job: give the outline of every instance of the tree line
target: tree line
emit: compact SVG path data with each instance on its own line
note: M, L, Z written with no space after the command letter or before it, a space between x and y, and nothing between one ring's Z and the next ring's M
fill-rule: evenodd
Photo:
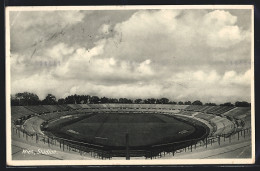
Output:
M14 106L18 106L39 105L53 105L60 104L58 105L65 104L86 104L113 103L134 104L168 104L189 105L199 105L214 106L218 106L214 103L207 103L203 104L200 100L196 100L192 102L191 101L187 101L183 102L181 101L177 102L169 100L170 99L164 97L159 99L153 98L142 99L140 98L136 99L120 98L114 98L102 97L86 95L78 95L76 94L67 96L66 98L62 98L58 99L53 95L52 94L48 94L43 100L40 100L38 96L36 94L28 92L24 92L22 93L16 93L15 95L11 95L11 105ZM238 101L233 104L230 102L220 104L220 106L227 106L246 107L250 107L251 105L252 104L244 101L240 102Z

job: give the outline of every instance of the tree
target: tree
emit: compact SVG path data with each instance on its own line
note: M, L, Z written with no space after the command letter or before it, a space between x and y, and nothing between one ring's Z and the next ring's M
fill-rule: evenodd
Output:
M128 104L126 103L130 104L133 103L133 100L125 98L120 98L119 101L119 103L125 103Z
M187 105L191 105L191 102L189 101L187 101L183 104Z
M60 105L65 104L65 99L63 98L59 99L58 100L58 104Z
M134 100L134 103L138 104L142 103L142 99L138 99Z
M233 106L235 105L231 104L231 102L227 102L223 104L220 104L220 106Z
M156 99L152 98L148 98L150 99L145 99L144 102L146 104L155 104L156 103Z
M109 99L107 97L103 97L100 99L101 103L108 103Z
M108 101L108 103L119 103L119 100L115 98L109 98Z
M74 103L79 104L83 101L81 100L83 100L81 95L74 94L73 96L74 102Z
M11 95L11 106L18 106L19 104L19 100L13 95Z
M74 96L70 95L71 96L67 96L65 99L65 104L75 104L75 101Z
M87 104L85 103L89 103L90 97L89 95L80 95L80 101L81 99L80 103Z
M214 103L205 103L206 106L216 106L216 104Z
M249 107L252 105L250 103L243 101L241 102L237 101L236 103L235 101L235 106L238 107Z
M151 104L155 104L156 103L156 99L155 98L151 98L150 100Z
M75 95L70 95L65 98L65 104L76 104L74 103L79 104L83 104L90 103L91 99L92 98L88 95L81 95L73 94Z
M165 98L162 98L157 101L161 104L168 104L169 103L169 99Z
M192 105L203 105L203 103L201 101L197 100L193 102Z
M95 103L99 103L100 100L98 96L92 96L90 99L90 103L97 104Z
M57 104L56 97L54 95L50 94L48 94L44 100L43 99L42 104L47 105L52 105Z
M183 105L184 104L181 100L180 102L179 100L178 105Z
M133 102L133 100L132 99L128 99L127 103L132 104Z
M11 99L11 104L18 105L24 105L22 106L31 105L39 105L40 103L39 97L36 94L27 92L22 92L24 93L18 93L14 95Z
M173 105L178 104L174 101L170 101L169 104L175 104Z

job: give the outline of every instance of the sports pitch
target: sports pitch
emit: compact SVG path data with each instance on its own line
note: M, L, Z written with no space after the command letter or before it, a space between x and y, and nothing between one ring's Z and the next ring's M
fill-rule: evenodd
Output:
M129 147L142 147L154 145L159 144L175 142L183 140L188 140L196 132L196 128L193 125L170 116L157 114L146 114L140 113L136 114L122 113L98 113L90 116L86 118L78 119L74 122L69 119L62 122L61 126L53 124L51 125L56 125L52 128L51 126L47 129L50 131L56 136L64 138L88 143L119 148L126 146L126 134L130 135L129 136ZM201 132L204 129L200 129Z

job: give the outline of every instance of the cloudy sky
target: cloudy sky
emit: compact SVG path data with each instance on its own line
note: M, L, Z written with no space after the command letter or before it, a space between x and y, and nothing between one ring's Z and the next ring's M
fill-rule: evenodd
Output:
M120 97L135 98L166 97L174 101L198 100L216 103L242 101L240 100L250 101L250 83L251 67L250 63L251 53L251 10L187 10L172 9L168 10L102 10L66 11L10 11L11 90L12 94L27 91L35 93L42 99L49 93L54 94L58 99L73 94L85 94L119 98Z

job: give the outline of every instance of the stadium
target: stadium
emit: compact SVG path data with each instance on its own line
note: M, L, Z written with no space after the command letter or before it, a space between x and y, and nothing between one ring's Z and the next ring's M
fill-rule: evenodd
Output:
M97 163L128 164L177 164L204 163L215 164L223 162L227 164L254 163L255 132L254 127L254 98L253 23L253 7L249 6L237 9L233 7L205 6L188 8L184 6L84 6L80 7L41 7L7 8L6 62L7 154L8 162L13 165L60 164L76 165Z
M22 140L26 143L36 146L44 144L45 148L50 147L66 153L78 153L79 156L86 156L97 159L111 159L123 157L127 159L134 158L155 159L167 157L174 158L180 156L185 156L184 154L200 148L205 152L212 146L216 149L228 148L237 145L237 142L244 144L246 142L250 144L251 124L251 107L219 106L191 105L155 104L65 104L63 105L16 106L11 107L12 119L12 138ZM16 152L20 150L13 142L12 151L13 157L19 157ZM250 147L241 157L251 157ZM245 151L245 148L239 148L234 150ZM226 150L227 154L230 151Z

